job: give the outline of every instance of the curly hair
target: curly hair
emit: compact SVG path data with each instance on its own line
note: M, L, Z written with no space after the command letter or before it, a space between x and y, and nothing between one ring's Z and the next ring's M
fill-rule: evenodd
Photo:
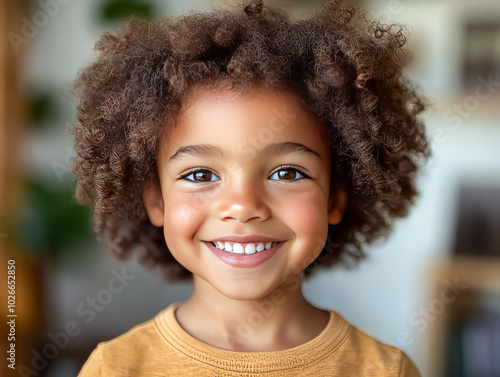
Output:
M263 1L252 0L231 10L218 9L208 12L190 11L178 17L144 20L132 17L124 22L116 34L104 33L95 45L98 55L94 62L80 72L72 87L74 95L78 97L77 120L70 128L77 156L71 168L78 178L74 196L81 205L93 203L94 227L98 239L120 260L137 252L139 261L149 267L161 265L168 281L189 278L193 275L174 259L165 242L162 228L151 225L142 200L143 186L151 179L159 180L156 159L163 130L179 114L188 95L199 85L216 87L219 82L231 82L234 87L242 88L263 85L269 88L292 90L304 105L316 115L328 132L332 156L331 184L342 184L348 193L348 204L342 220L337 226L329 225L328 239L320 255L304 272L307 278L317 266L328 266L341 261L350 266L365 258L364 245L387 236L392 228L394 218L406 216L419 193L416 187L416 174L431 153L423 122L418 117L427 104L401 70L410 59L402 26L380 24L366 19L364 12L339 0L329 1L307 19L292 20L282 10L264 7Z

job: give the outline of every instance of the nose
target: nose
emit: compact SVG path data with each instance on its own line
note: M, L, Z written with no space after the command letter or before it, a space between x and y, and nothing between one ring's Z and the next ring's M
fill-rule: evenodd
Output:
M218 218L223 221L237 220L243 224L251 220L253 221L264 220L270 217L270 209L266 202L266 197L263 186L256 185L254 180L253 184L247 180L240 180L237 182L228 183L224 190L222 190L216 204L216 209Z

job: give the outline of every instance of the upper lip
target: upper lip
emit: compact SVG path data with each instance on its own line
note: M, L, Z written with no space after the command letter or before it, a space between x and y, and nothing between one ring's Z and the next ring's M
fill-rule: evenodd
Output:
M226 236L221 236L212 240L208 242L225 241L242 243L259 242L257 241L274 242L278 242L283 241L272 237L270 237L259 235L244 235L246 236L238 235L224 235Z

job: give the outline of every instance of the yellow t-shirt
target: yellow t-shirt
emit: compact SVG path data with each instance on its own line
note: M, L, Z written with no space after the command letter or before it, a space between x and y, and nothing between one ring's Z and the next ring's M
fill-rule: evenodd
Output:
M79 377L102 376L108 377L173 376L177 377L220 376L339 376L388 377L393 376L420 377L420 373L406 354L397 348L382 343L353 326L335 311L331 310L328 324L320 334L309 342L290 349L270 352L238 352L225 350L208 345L193 337L180 326L175 317L175 310L180 303L174 303L162 311L154 318L133 328L126 333L112 340L100 343L92 353L80 372Z

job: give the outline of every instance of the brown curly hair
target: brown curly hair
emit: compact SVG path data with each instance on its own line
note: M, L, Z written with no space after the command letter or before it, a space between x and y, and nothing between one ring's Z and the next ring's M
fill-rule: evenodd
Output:
M181 16L152 20L128 19L116 34L104 33L96 44L97 59L82 71L73 84L73 92L80 100L77 110L77 121L69 128L74 137L76 159L71 168L78 178L74 196L81 205L93 202L95 230L98 238L118 259L128 258L133 251L138 253L140 262L148 266L162 265L169 281L192 277L191 273L177 262L167 248L162 229L151 225L142 200L143 185L151 179L158 179L156 156L164 129L174 121L188 95L199 85L215 86L224 80L239 88L257 85L293 91L305 106L315 114L329 133L332 156L332 183L344 185L348 194L348 204L342 221L336 226L329 225L328 239L317 259L304 270L308 277L316 266L327 266L342 260L349 266L365 257L363 245L388 236L394 218L405 216L418 195L415 179L420 166L431 155L423 123L417 116L426 108L425 102L401 71L411 56L404 47L406 40L402 27L367 21L363 12L338 0L329 2L307 19L292 20L281 10L264 7L263 1L251 1L232 10L220 9L209 12L190 11Z

